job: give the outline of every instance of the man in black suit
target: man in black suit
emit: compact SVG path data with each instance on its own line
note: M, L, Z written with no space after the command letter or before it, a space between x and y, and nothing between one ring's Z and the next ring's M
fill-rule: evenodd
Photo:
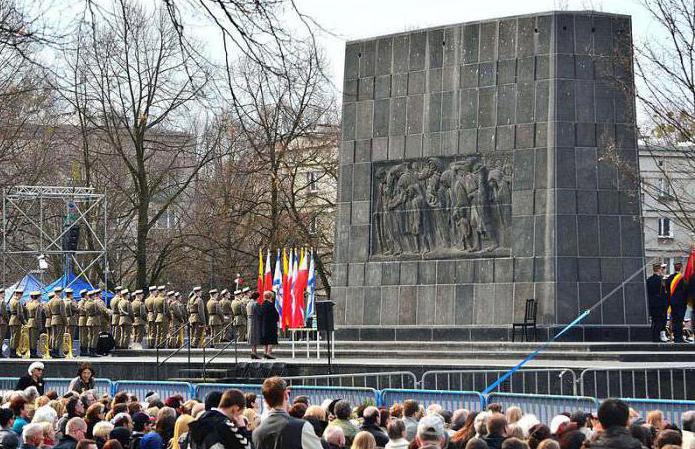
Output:
M674 264L675 272L667 278L667 285L669 289L669 304L671 308L671 320L674 338L674 343L688 343L683 334L683 322L685 313L687 306L687 293L688 291L686 281L682 274L682 262Z
M665 331L665 327L667 318L668 296L668 290L664 283L661 264L653 264L653 275L648 278L646 282L648 297L649 312L651 319L651 334L653 342L667 342L668 340Z

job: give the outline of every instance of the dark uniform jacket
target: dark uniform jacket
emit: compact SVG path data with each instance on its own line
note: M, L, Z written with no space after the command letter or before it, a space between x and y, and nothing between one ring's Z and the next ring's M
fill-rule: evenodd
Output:
M668 290L664 283L664 279L659 275L655 274L648 278L646 282L650 315L658 315L665 312L668 306Z

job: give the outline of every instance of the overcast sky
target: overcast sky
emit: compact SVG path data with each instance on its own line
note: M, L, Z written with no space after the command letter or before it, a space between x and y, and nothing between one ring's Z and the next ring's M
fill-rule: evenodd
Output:
M329 70L338 89L342 89L342 82L345 41L376 36L415 29L506 16L563 9L576 10L593 9L608 12L633 15L633 28L635 40L643 39L653 27L639 0L492 0L295 0L301 11L310 15L324 27L337 35L337 38L326 34L320 34L320 44L325 48L331 66Z

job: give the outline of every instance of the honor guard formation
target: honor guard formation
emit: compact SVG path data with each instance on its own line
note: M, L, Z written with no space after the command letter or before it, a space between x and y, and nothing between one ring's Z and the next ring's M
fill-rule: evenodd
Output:
M56 288L48 294L48 302L41 302L41 291L32 291L25 303L20 302L25 290L18 288L8 302L0 301L0 335L4 337L9 331L9 357L39 357L39 350L52 358L63 358L67 354L72 354L72 342L79 339L79 351L82 356L99 356L97 349L100 336L111 335L116 349L141 348L178 348L184 344L185 335L190 335L192 347L202 348L206 341L213 344L231 340L247 341L247 311L249 303L253 302L249 287L235 291L211 289L205 298L201 287L195 287L186 298L177 291L169 291L163 286L150 286L147 292L140 290L131 292L126 288L118 287L108 306L104 299L103 290L80 290L77 296L71 288Z

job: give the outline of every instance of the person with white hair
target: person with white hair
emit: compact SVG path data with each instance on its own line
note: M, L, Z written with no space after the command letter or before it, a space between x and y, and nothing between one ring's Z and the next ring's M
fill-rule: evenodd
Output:
M536 425L541 423L535 414L524 414L517 422L516 424L523 432L525 438L528 438L531 428Z
M40 396L36 387L34 386L30 386L21 392L22 395L28 403L34 403L36 399Z
M32 423L25 425L22 431L22 449L38 449L43 442L43 437L44 433L42 424L36 423Z
M101 421L96 423L92 431L93 438L96 441L97 447L101 449L105 443L109 438L109 433L113 430L115 426L111 423L107 421Z
M14 390L24 390L31 386L35 386L39 396L40 395L44 395L44 383L43 379L44 369L44 363L36 361L30 364L27 375L20 377Z
M74 417L67 421L65 429L65 434L54 448L55 449L75 449L79 441L86 438L87 426L86 422L81 417Z
M340 449L344 448L346 443L345 439L345 435L341 427L335 426L331 427L326 429L323 437L328 444L328 449Z
M31 423L39 423L46 422L51 424L55 424L57 417L57 413L55 409L49 405L45 405L35 410L33 418Z

